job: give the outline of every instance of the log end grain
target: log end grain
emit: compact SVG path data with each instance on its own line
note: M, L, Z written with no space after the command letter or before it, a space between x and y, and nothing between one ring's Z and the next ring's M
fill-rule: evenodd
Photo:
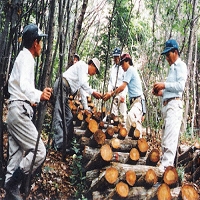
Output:
M140 138L138 141L138 147L140 154L140 156L145 156L147 151L149 147L149 146L145 138Z
M118 177L119 173L117 169L113 167L110 167L106 169L105 178L108 183L113 184L115 183Z
M150 169L146 172L145 179L145 180L147 184L152 186L157 183L158 179L158 178L154 170Z
M140 157L139 150L138 152L137 148L132 148L129 154L130 159L133 161L138 161Z
M170 191L170 190L169 186L165 183L161 184L158 188L157 192L157 196L158 200L171 200L172 198Z
M112 148L115 149L119 149L120 147L120 140L117 138L112 138L110 143Z
M110 161L112 159L113 155L112 149L111 149L110 145L106 144L102 146L100 150L100 152L102 159L106 161Z
M98 130L98 124L96 120L92 119L91 118L88 124L88 127L91 132L94 133Z
M181 195L182 199L193 200L199 200L199 196L200 197L197 190L194 186L195 185L189 184L184 184L183 186L182 184L181 191Z
M168 166L165 171L164 174L163 179L164 183L165 183L170 186L172 187L177 184L178 180L178 174L176 168L172 166Z
M98 129L94 134L93 137L94 135L94 140L95 140L97 144L102 145L105 143L106 136L104 132L102 130Z
M116 191L119 196L124 198L128 196L129 192L129 188L127 184L123 182L120 182L116 184Z
M133 186L135 184L136 180L136 173L132 170L128 170L125 175L126 177L126 182L131 186Z

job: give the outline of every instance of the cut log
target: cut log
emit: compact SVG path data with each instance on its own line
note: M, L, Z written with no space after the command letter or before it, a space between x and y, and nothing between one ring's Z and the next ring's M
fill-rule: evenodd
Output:
M184 168L185 173L191 172L192 174L194 170L195 171L200 165L200 151L198 150L197 150L193 153L193 157L192 160L188 162L188 163Z
M129 188L127 184L123 182L120 182L116 184L116 191L119 196L124 198L128 196L129 190Z
M179 154L178 161L179 162L180 162L186 158L191 157L192 157L192 155L194 152L194 146L192 146L188 148L187 151L183 152L180 156Z
M119 129L118 138L123 140L124 139L125 139L128 133L127 134L127 129L123 127L122 127Z
M136 124L137 123L133 122L129 131L128 136L132 138L134 137L134 131L136 128Z
M192 180L195 181L199 180L200 174L200 165L194 172L192 175Z
M93 169L95 170L86 171L86 181L89 186L93 180L98 177L99 177L100 173L102 173L102 170L100 169Z
M120 141L118 138L112 138L110 142L110 145L113 149L118 150L120 147L121 146Z
M129 163L134 164L136 164L140 157L140 156L139 152L137 148L132 148L129 154L129 159L130 157Z
M137 200L152 200L156 196L157 188L158 187L153 187L149 189L145 189L144 187L130 187L129 189L129 193L127 197L124 199ZM108 189L102 192L96 191L95 190L92 194L93 200L103 200L101 199L108 200L112 200L110 199L116 200L123 199L125 198L118 198L120 197L115 194L116 192L112 189ZM112 195L111 196L110 194L115 193ZM110 196L108 196L109 194Z
M114 126L118 126L119 123L121 123L120 118L117 116L113 116L113 124Z
M106 140L105 143L107 143L108 142L113 149L113 151L129 152L130 152L131 149L136 147L137 145L137 140L131 140L127 138L123 140L119 140L118 138L113 138L110 140Z
M83 111L81 110L79 110L75 121L75 126L81 126L83 119Z
M105 129L107 128L105 125L104 121L100 121L99 124L99 129L102 129L100 130Z
M113 126L114 132L114 133L118 134L120 129L120 127L118 126Z
M130 163L130 157L129 159L130 153L120 152L113 152L113 156L111 160L109 161L114 162L126 163ZM83 152L83 157L85 161L87 161L93 159L94 155L95 154L99 152L99 148L93 148L89 146L85 146ZM145 165L146 161L146 158L139 158L139 161L138 159L137 164L141 165ZM133 164L133 161L132 162Z
M87 116L84 121L83 121L81 126L81 130L87 130L89 122L91 119L91 117L89 116Z
M118 170L113 167L108 167L105 171L101 172L99 176L93 179L90 187L87 191L87 195L88 194L97 189L100 190L106 190L108 188L113 188L115 187L114 183L118 182L118 177L119 173ZM94 171L96 172L95 169Z
M155 172L153 171L155 170L149 169L146 173L145 178L145 182L148 187L150 187L156 184L158 180L158 178Z
M151 166L141 165L136 165L124 164L115 162L111 162L110 165L111 166L115 167L119 172L120 170L120 174L124 173L129 170L133 170L136 174L137 177L141 176L146 173L149 169L152 169L156 174L160 181L161 178L162 180L163 174L164 173L161 173L158 167Z
M113 127L109 126L106 130L105 132L106 136L106 138L111 139L113 136L115 132L114 131Z
M164 183L160 185L157 191L157 196L158 200L171 200L172 198L170 191L170 190L169 186L165 183Z
M168 166L165 170L163 177L163 179L164 183L165 183L170 187L175 187L177 185L178 181L178 174L176 168L172 166Z
M144 186L145 188L149 188L156 184L158 180L158 178L155 172L153 171L155 170L149 169L148 170L148 171L140 177L137 181L135 185L138 186Z
M152 149L150 153L149 153L146 161L146 165L156 166L158 162L160 159L160 153L158 149Z
M104 145L100 148L100 149L98 153L94 154L94 155L90 161L85 165L85 170L90 170L94 168L94 167L97 168L101 168L109 164L109 163L113 157L113 153L111 149L110 145L106 144Z
M104 132L102 130L98 129L93 135L93 137L92 137L94 141L95 144L96 142L96 145L103 145L105 142L106 136Z
M108 183L113 184L117 181L119 173L117 169L113 167L110 167L106 169L105 178Z
M128 185L133 186L135 184L136 180L136 175L134 171L132 170L128 170L125 175L126 177L126 183L127 181Z
M93 113L92 117L95 121L99 123L101 120L102 122L102 113L101 112L97 112L97 111Z
M147 142L144 138L140 138L138 141L138 149L140 153L140 156L143 157L145 156L147 151L149 147Z
M111 148L110 145L106 144L102 146L100 150L100 153L103 160L107 161L111 161L112 157L113 157L113 153Z
M199 200L199 196L200 197L198 193L198 188L197 188L192 184L183 184L181 188L180 195L181 196L183 200Z
M91 137L98 129L98 124L96 120L92 119L90 119L88 123L88 126L85 132L85 136L87 137Z

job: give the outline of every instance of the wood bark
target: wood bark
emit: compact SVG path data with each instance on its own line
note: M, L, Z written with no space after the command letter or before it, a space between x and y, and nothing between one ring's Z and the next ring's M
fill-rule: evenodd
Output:
M136 165L124 164L115 162L111 162L110 165L121 171L121 173L124 173L129 170L133 170L136 174L136 176L141 176L146 173L149 169L152 169L156 174L159 179L159 180L163 177L163 173L161 173L158 167L151 166L141 165Z

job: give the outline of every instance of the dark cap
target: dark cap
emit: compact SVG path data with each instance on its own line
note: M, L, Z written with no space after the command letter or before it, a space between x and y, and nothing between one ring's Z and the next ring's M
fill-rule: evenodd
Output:
M168 40L165 44L165 48L163 52L162 51L161 55L165 54L174 49L177 49L177 51L179 47L177 42L175 41L177 40L172 39Z
M34 24L30 24L24 27L22 36L23 40L31 40L33 41L39 37L45 37L48 35L43 33L42 32L38 27L38 26Z
M113 51L113 57L118 56L122 55L121 54L121 49L118 47L116 47Z
M75 57L79 60L78 61L80 60L80 56L79 55L75 53L74 55L74 59Z
M121 65L123 61L129 61L130 65L133 65L132 59L130 55L127 53L126 53L122 55L120 61L120 65Z

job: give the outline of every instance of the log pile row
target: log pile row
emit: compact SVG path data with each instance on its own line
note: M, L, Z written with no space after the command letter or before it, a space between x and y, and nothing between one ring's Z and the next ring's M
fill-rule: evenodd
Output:
M80 104L74 113L74 121L76 126L76 135L83 149L84 167L86 174L86 181L88 185L88 189L85 195L90 199L96 200L105 199L157 199L161 200L166 199L187 199L198 200L199 196L197 188L192 184L184 184L179 187L179 180L177 170L173 167L169 167L165 170L164 174L159 171L158 165L160 158L160 154L159 149L151 148L145 138L140 138L140 133L135 124L133 124L128 134L126 129L118 117L110 116L110 124L101 120L105 117L105 112L98 112L92 107L91 112L80 109ZM188 158L181 155L179 157L179 163ZM198 166L195 173L199 172ZM200 161L196 158L197 162L196 165Z

